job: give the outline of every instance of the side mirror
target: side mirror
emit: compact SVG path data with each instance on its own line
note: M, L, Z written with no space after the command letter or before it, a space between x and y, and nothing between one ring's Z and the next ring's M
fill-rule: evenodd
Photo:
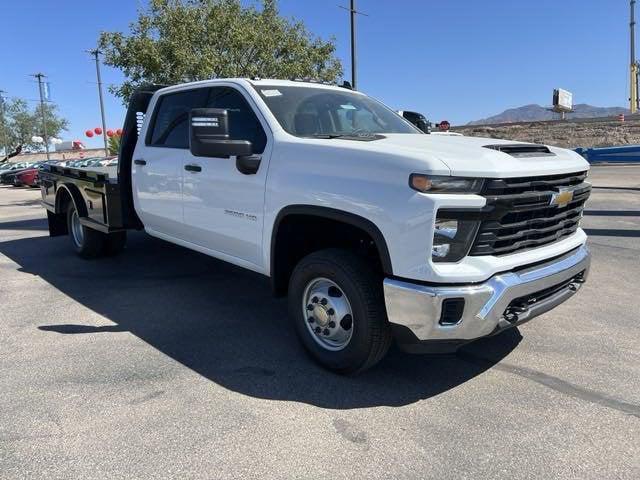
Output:
M227 158L231 156L248 156L252 154L252 145L250 141L244 140L229 140L229 125L228 112L226 109L204 108L197 108L190 111L189 119L190 139L190 151L194 156L205 157L218 157Z

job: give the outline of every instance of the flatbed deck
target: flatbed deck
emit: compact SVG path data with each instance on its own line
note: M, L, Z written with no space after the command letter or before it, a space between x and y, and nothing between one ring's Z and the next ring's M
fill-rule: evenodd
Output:
M46 165L40 173L42 198L42 205L52 214L62 214L61 196L57 194L60 189L65 189L73 200L81 216L80 220L82 224L90 228L106 233L111 233L123 230L124 226L122 217L121 190L117 178L111 178L108 174L81 168L72 168L53 165Z

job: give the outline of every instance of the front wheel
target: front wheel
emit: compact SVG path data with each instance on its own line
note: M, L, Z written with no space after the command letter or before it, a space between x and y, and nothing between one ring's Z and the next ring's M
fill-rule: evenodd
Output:
M391 334L386 315L382 286L382 277L369 266L365 260L348 251L336 249L328 249L313 253L302 259L291 276L289 287L289 311L297 332L303 344L313 358L326 368L342 374L355 374L371 368L385 356L391 343Z

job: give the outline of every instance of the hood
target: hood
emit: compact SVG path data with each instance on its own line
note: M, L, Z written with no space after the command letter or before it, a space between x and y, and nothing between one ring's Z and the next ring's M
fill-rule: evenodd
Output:
M452 176L487 177L499 178L552 175L588 170L590 165L582 156L570 150L548 146L549 153L510 154L499 150L500 146L508 145L521 146L531 144L486 138L446 135L425 135L385 134L385 138L370 143L385 149L391 149L396 155L409 157L422 162L426 170L436 159L448 167Z

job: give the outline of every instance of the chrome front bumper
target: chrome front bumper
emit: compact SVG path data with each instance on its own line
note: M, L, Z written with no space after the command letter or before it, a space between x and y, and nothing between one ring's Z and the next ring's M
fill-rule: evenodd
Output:
M480 284L448 286L427 286L391 279L384 279L384 293L388 318L395 331L405 331L401 343L406 343L407 335L419 342L437 341L464 343L525 322L555 307L576 293L587 276L590 264L590 252L584 244L576 250L548 262L516 271L499 274ZM464 307L459 321L451 325L443 325L441 321L443 301L447 299L464 299Z

